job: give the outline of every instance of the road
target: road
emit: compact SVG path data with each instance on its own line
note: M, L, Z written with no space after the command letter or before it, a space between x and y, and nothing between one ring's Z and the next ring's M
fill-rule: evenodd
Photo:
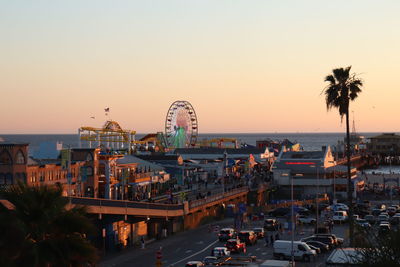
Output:
M117 255L107 257L100 264L100 266L108 267L110 266L127 267L142 266L140 267L155 266L156 256L156 251L162 246L162 257L163 267L184 266L187 261L194 260L202 260L205 256L209 256L212 248L225 245L218 241L216 232L210 233L207 226L203 226L193 230L180 233L163 240L150 244L144 249L131 248L124 251ZM265 260L273 258L272 253L272 246L264 247L264 240L259 240L257 244L253 246L248 246L246 255L255 256L259 259ZM316 260L310 263L296 262L296 266L324 266L327 257L330 253L326 253L318 256ZM295 235L295 241L312 234L312 227L306 226ZM335 225L333 232L339 237L344 237L347 225ZM221 227L233 226L233 219L227 219L217 223ZM246 227L249 229L262 225L262 222L252 222ZM281 239L290 240L291 238L290 234L286 232L281 235Z

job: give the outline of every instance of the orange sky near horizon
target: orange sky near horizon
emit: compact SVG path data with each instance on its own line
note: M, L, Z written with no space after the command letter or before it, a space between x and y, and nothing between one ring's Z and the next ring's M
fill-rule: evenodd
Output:
M333 68L350 66L365 81L363 92L350 109L354 111L357 130L361 132L400 132L397 100L400 96L400 81L397 77L400 60L400 34L400 1L289 1L161 1L121 1L112 4L107 1L30 2L0 1L0 96L0 134L23 133L76 133L79 126L101 126L107 118L103 109L110 106L109 118L119 122L123 128L136 130L141 133L163 131L166 112L174 100L187 100L194 106L198 117L200 133L287 132L337 132L345 130L336 109L327 113L322 91L325 85L324 78Z

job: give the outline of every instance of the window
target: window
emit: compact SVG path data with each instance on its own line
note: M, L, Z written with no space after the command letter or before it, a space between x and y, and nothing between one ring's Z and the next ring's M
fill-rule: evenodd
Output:
M306 251L306 249L302 246L304 245L298 245L298 249L301 251Z
M0 165L12 165L12 160L11 156L7 150L3 150L0 154Z
M93 161L93 157L92 153L88 153L86 157L86 161Z
M24 155L21 150L19 150L16 155L16 164L25 164L25 159Z
M1 173L0 174L0 185L6 184L5 183L5 174Z
M86 168L86 171L88 176L92 176L93 174L93 168L89 166L89 167Z
M13 184L13 175L11 173L7 173L5 176L5 184Z

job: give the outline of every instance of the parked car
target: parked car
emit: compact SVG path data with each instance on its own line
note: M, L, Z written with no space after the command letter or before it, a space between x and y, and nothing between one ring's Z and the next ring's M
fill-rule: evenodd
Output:
M278 259L283 260L286 258L289 259L291 258L292 248L292 243L291 241L283 240L278 240L274 242L273 247L273 254L274 258ZM298 241L294 241L294 255L295 259L300 260L309 261L314 258L315 258L316 254L316 251L311 249L305 242Z
M376 220L375 216L371 214L372 215L366 215L364 218L368 223L372 225L375 224Z
M330 206L329 206L331 210L336 211L348 211L349 209L350 208L346 205L342 203L337 203L335 204L334 204Z
M226 256L230 256L230 251L225 247L215 247L211 252L211 256L220 257Z
M219 258L212 256L206 256L203 260L204 265L207 266L216 266L220 264L220 260L217 259Z
M278 223L276 219L265 219L264 224L264 229L268 231L274 231L278 230Z
M186 263L185 267L201 267L205 265L200 261L190 261Z
M344 239L342 238L337 237L335 234L316 234L313 236L320 237L330 237L334 240L334 244L337 246L342 245L344 243Z
M390 218L390 220L389 220L391 225L400 225L400 214L396 213L395 215Z
M376 217L378 216L383 212L385 211L381 209L373 209L371 212L372 215Z
M246 253L246 244L238 239L229 239L225 245L228 250L232 253L239 253L241 252Z
M347 221L348 220L348 216L346 211L335 211L333 217L333 221L336 223L343 223Z
M388 208L387 211L388 215L391 216L395 215L396 211L397 213L397 208L392 206Z
M302 223L303 224L312 224L316 223L316 219L314 218L301 215L299 216L298 217L298 222Z
M389 223L384 222L386 223L381 223L379 226L379 234L388 234L386 233L390 232L391 228L389 224Z
M329 246L330 249L335 247L335 242L332 237L328 236L318 236L312 235L314 236L310 236L302 239L300 240L304 242L313 241L318 241L323 243Z
M311 249L316 251L316 254L321 254L321 249L317 247L313 246L309 244L308 244Z
M218 235L219 241L227 241L229 239L236 238L236 233L234 229L232 228L225 228L221 229Z
M359 219L355 221L356 224L363 228L370 228L371 226L369 222L365 219Z
M309 245L310 245L320 248L321 252L328 252L329 250L329 245L323 243L318 241L309 241L305 242Z
M256 235L258 239L260 239L264 238L265 233L264 228L258 227L259 228L254 228L253 230Z
M387 221L389 221L389 216L386 214L380 214L378 217L378 222Z
M289 208L277 208L273 210L268 213L269 216L276 217L280 217L285 216L289 213L291 209Z
M238 233L238 237L242 243L243 242L246 243L248 245L253 245L257 243L257 237L254 231L248 230L243 230Z

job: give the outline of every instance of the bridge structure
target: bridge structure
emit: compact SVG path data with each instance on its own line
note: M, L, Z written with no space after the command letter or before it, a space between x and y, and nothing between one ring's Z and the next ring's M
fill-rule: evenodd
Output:
M164 232L170 234L182 230L195 228L201 224L202 220L206 217L216 217L220 216L226 206L230 204L237 204L247 202L248 187L239 187L226 192L205 197L201 199L189 201L185 201L179 204L168 204L134 201L116 200L95 198L77 197L69 197L69 207L77 205L86 207L88 212L99 229L97 240L107 244L103 247L111 248L115 243L116 236L120 235L119 231L115 225L119 222L130 225L132 232L133 230L132 224L146 224L148 238L157 238ZM131 232L131 240L135 239ZM100 241L101 237L105 240Z

